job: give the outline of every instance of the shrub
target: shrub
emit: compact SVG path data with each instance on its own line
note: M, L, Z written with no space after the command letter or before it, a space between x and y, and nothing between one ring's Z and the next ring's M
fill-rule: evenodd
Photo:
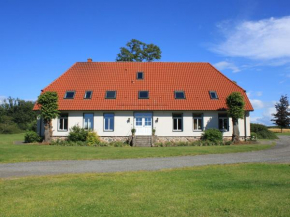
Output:
M258 139L276 139L278 138L273 132L269 131L267 127L261 124L255 124L251 123L250 125L250 129L252 133L256 133Z
M202 139L205 140L209 141L214 142L222 141L223 139L222 133L217 129L207 129L203 134Z
M70 130L68 138L69 141L78 142L76 141L81 141L85 142L87 140L88 132L88 131L84 129L79 127L80 126L73 126Z
M89 131L87 135L86 140L87 144L90 146L100 143L100 141L99 137L96 132L92 131Z
M41 138L36 132L32 131L27 131L25 134L25 143L27 143L40 142L41 140Z
M251 132L251 135L250 140L253 141L257 140L257 134L253 132Z

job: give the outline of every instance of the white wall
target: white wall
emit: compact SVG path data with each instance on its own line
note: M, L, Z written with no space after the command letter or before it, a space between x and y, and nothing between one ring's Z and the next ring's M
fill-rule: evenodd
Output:
M176 112L168 111L154 111L153 114L153 121L152 119L153 126L156 130L156 136L201 136L202 132L198 131L193 131L193 113L203 113L204 117L204 129L214 128L218 128L218 114L223 112L213 111L180 111ZM86 113L94 113L94 130L101 136L127 136L131 135L131 129L133 128L134 118L134 111L114 111L116 112L108 111L94 111L92 112L85 112ZM68 119L68 125L69 129L76 125L83 126L83 116L84 112L78 111L70 111L68 112L63 112L69 114ZM114 122L115 124L113 132L104 132L104 123L103 114L105 113L115 113L114 119L115 118ZM173 131L173 126L172 113L183 113L183 132L177 132ZM69 132L58 131L57 124L57 119L52 120L53 132L53 136L67 136ZM244 119L240 119L239 121L240 133L240 137L245 135ZM222 134L225 136L231 136L233 127L231 118L229 118L229 131ZM247 130L247 136L250 136L250 119L248 111L246 116ZM158 122L155 121L158 117ZM130 121L128 120L130 117Z

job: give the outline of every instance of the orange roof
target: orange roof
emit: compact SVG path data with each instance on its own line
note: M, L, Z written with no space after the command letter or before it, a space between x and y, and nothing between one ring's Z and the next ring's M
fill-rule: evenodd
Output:
M228 95L233 92L240 92L244 97L246 104L246 110L251 111L253 108L244 90L221 73L209 63L191 63L169 62L77 62L62 75L43 90L43 92L50 91L57 91L59 98L59 109L62 110L219 110L227 108L225 100ZM117 95L116 99L105 99L105 92L108 90L117 90ZM174 99L174 90L181 90L185 91L186 99ZM148 90L150 99L138 99L138 90ZM75 90L75 95L74 99L63 99L67 90ZM84 99L85 90L93 90L92 99ZM209 95L209 91L216 91L219 99L215 100L211 99ZM140 71L144 73L144 80L136 80L136 73ZM39 106L35 105L34 109L37 110Z

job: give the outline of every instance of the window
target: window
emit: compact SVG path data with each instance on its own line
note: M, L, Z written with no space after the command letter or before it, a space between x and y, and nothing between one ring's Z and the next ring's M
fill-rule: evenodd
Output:
M149 97L149 91L139 91L139 99L148 99Z
M110 113L106 114L104 114L104 131L114 131L114 114Z
M136 126L142 126L142 118L136 118Z
M108 99L116 99L116 91L106 91L106 95L105 98Z
M145 118L145 126L151 126L151 121L152 121L151 117L149 118Z
M211 99L218 99L218 97L216 91L209 91L209 92Z
M139 80L144 79L144 75L143 72L137 72L137 79Z
M63 98L68 99L73 99L75 94L75 91L68 91L65 93L65 97Z
M91 99L92 95L92 91L86 91L85 94L84 99Z
M173 131L182 131L183 129L183 115L181 114L173 114Z
M89 113L85 113L83 116L83 128L88 130L90 129L94 129L94 114Z
M203 129L203 114L193 114L193 130L196 131L202 131Z
M59 118L58 119L58 130L61 131L68 131L68 114L60 114Z
M229 129L229 125L228 118L227 114L219 114L219 130L224 131L228 131Z
M185 99L185 95L184 91L176 91L174 92L175 96L175 99Z

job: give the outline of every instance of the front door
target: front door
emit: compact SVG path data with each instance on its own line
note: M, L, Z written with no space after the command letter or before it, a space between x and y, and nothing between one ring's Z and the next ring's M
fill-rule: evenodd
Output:
M136 130L136 135L152 135L152 113L135 113L134 122L134 126Z

